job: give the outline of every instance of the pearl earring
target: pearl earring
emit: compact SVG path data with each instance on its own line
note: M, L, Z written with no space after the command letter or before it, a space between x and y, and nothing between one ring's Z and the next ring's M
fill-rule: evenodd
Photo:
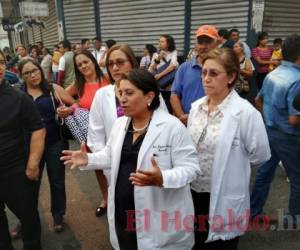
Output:
M151 102L149 102L148 104L149 108L151 106Z

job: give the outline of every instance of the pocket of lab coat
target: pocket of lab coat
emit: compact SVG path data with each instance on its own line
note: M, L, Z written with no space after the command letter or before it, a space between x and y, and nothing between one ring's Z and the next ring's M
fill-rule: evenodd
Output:
M236 225L231 230L236 231L243 230L246 225L246 223L248 219L250 210L247 213L247 208L249 208L248 204L249 202L247 196L241 195L234 195L230 196L223 196L222 199L222 203L221 201L222 206L221 211L222 209L222 214L224 217L225 226L228 225Z
M156 156L154 157L156 161L158 166L162 169L170 169L171 167L171 159L170 155L166 154L156 154Z

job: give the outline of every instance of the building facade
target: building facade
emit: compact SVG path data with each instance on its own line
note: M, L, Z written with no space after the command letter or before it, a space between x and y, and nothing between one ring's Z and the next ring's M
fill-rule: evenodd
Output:
M47 2L49 7L49 17L38 18L43 22L43 26L33 25L20 32L10 32L11 45L20 42L32 45L38 41L43 41L45 45L50 48L64 37L73 43L79 42L84 38L92 38L98 35L104 41L108 39L113 39L120 43L127 43L134 49L137 55L142 55L144 46L147 42L157 46L160 35L169 34L174 37L179 55L186 55L190 48L194 46L196 28L204 24L214 24L218 28L237 28L240 32L241 39L254 46L256 41L256 32L263 30L269 32L270 42L276 37L284 38L293 33L300 33L300 0L175 0L98 0L49 0L35 2ZM9 2L16 4L19 0L13 0Z

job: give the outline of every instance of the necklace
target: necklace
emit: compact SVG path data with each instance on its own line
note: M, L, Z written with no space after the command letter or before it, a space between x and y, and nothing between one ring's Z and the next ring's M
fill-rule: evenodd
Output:
M133 130L128 130L130 129L126 130L131 133L133 133L142 134L146 132L148 128L152 118L152 115L149 120L145 126L141 128L136 128L134 125L133 119L131 123L132 125Z
M135 127L133 121L132 124L133 132L138 133L143 131L147 129L150 123L151 119L149 119L149 120L145 126L141 128L137 128Z

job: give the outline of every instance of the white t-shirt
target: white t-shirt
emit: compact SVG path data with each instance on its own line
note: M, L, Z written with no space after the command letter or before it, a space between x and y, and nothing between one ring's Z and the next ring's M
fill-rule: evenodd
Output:
M148 69L148 66L149 68L151 62L150 57L148 54L147 56L143 56L140 63L140 67L143 68Z
M92 53L96 60L97 60L97 61L99 65L100 60L104 59L105 57L105 53L106 55L107 50L105 46L101 46L100 50L94 50Z
M43 70L45 77L48 81L49 80L51 79L47 79L48 75L51 71L51 68L52 56L49 54L47 54L47 55L43 57L43 59L41 63L41 66Z
M107 52L107 48L105 46L101 46L100 50L96 50L92 51L92 53L98 63L99 64L102 59L106 59ZM106 67L100 67L101 71L102 69L103 74L107 74L107 72Z
M176 66L177 68L179 64L178 65L177 56L177 51L175 50L171 52L165 52L166 55L164 59L166 60L161 59L159 64L157 64L157 69L164 65L165 64L170 60L171 60L170 66L172 64ZM154 61L159 55L158 53L154 53L152 58L151 65L156 63Z
M65 71L65 60L63 55L59 60L58 72L59 71Z

